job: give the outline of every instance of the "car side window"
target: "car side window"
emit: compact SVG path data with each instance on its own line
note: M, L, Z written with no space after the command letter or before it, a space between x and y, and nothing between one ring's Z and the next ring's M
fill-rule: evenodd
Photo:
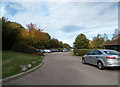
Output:
M95 51L92 51L87 54L88 55L93 55L93 52Z
M93 54L94 55L98 55L99 54L98 51L95 50Z
M93 54L96 55L101 55L103 53L101 51L97 50L95 50Z
M103 54L100 50L99 53L99 55L102 55Z

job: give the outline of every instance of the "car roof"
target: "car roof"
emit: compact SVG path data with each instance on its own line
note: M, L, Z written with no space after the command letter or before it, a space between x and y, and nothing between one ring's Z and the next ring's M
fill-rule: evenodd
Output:
M97 50L104 51L114 51L116 50L104 49L99 49Z

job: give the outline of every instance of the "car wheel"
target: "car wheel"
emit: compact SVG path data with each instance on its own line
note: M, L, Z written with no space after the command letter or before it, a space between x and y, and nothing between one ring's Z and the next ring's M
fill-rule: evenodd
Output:
M97 69L104 70L104 67L102 62L98 62L97 67L99 68Z
M86 64L86 62L84 58L82 58L82 63L85 64Z

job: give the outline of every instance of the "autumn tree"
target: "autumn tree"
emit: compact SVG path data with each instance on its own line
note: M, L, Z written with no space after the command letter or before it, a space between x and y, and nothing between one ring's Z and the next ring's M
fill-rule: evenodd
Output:
M94 42L91 40L89 40L89 44L88 45L90 49L93 49L94 47Z
M23 28L21 30L21 41L19 43L25 44L29 45L30 43L29 37L29 33L27 29Z
M98 48L103 46L104 40L104 39L101 34L98 34L97 37L93 37L93 43L95 48Z
M31 44L33 46L35 43L36 45L36 36L35 38L36 30L36 24L31 24L33 23L27 25L26 24L29 35L30 46Z
M63 43L56 39L55 38L51 39L51 36L47 33L43 32L43 30L39 27L35 26L37 25L32 23L25 25L28 27L26 28L25 28L21 25L15 22L13 22L7 21L9 20L3 17L1 20L2 22L2 39L3 49L8 50L8 49L10 50L14 44L19 43L24 45L28 45L33 46L37 48L63 48ZM66 47L70 47L66 44L64 44L64 48L66 45Z
M40 47L38 48L44 48L42 47L46 48L50 48L50 46L51 36L47 33L43 33L43 35L39 35L45 38L40 39L40 43L39 41Z
M50 35L47 33L42 32L43 30L37 27L36 24L31 24L33 23L27 25L28 37L29 35L28 41L31 43L29 44L37 48L42 48L42 46L46 47L50 47L48 45L49 43Z

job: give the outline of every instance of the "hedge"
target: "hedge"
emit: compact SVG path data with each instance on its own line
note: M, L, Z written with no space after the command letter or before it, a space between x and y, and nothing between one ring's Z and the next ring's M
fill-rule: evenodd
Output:
M36 49L34 47L26 45L27 44L15 44L12 48L13 51L18 52L31 54L36 53Z
M78 56L82 56L91 51L95 49L74 49L73 53L74 51L74 55Z

